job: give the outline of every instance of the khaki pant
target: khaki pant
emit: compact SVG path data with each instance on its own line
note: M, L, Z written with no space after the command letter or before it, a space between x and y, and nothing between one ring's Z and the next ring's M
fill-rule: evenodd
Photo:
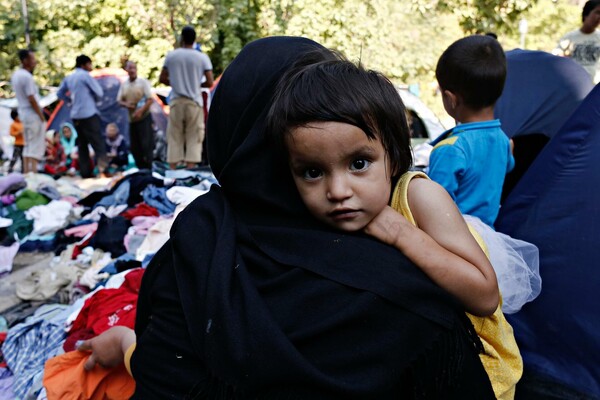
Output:
M178 163L183 161L189 163L199 163L202 159L202 145L204 137L204 117L203 108L194 101L187 98L176 98L170 102L170 112L167 130L167 163Z
M46 122L41 120L37 114L34 114L22 119L24 132L23 135L25 143L23 151L23 157L32 158L39 161L43 160L45 155L46 145L45 135L46 129Z

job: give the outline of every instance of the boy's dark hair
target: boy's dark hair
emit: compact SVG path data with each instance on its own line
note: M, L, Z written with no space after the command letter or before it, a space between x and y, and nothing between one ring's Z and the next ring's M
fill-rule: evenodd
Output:
M10 113L11 119L14 120L17 118L18 118L18 111L16 109L12 109Z
M21 49L18 51L18 55L20 62L22 62L29 57L29 56L32 51L33 50L27 49Z
M502 48L498 41L490 36L478 35L473 35L458 40L447 48L438 61L436 69L436 77L442 90L447 90L461 97L467 106L477 110L494 105L502 93L506 76L506 58Z
M389 80L378 72L367 70L348 61L330 51L331 56L326 56L324 61L312 62L319 57L309 53L281 78L267 118L267 132L282 146L286 137L293 129L315 122L336 122L350 124L363 130L369 139L379 139L389 157L393 175L398 175L408 170L412 162L412 155L410 147L410 136L404 106L397 90Z
M76 63L75 67L78 68L80 68L86 64L91 62L92 60L87 56L82 54L76 57Z
M187 45L190 45L194 43L196 38L196 33L193 27L189 26L186 26L182 29L181 34L181 42Z
M582 12L582 22L597 6L600 6L600 1L596 0L588 0L584 5Z

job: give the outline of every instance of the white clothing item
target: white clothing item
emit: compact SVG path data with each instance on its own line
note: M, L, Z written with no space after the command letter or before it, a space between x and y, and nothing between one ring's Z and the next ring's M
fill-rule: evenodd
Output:
M537 247L530 243L513 238L505 234L495 231L476 217L464 214L465 221L480 234L487 247L492 265L496 274L501 295L503 300L502 311L506 314L513 314L519 311L525 303L533 301L539 294L541 290L541 277L539 271L539 252Z
M17 241L10 246L6 247L0 247L0 273L11 272L12 270L14 258L19 249L20 245L18 241Z
M107 265L112 261L110 253L105 253L97 249L92 257L90 266L81 277L79 280L79 283L92 289L96 287L98 283L108 278L110 274L106 272L101 273L100 271Z
M34 221L32 233L36 235L48 235L56 232L68 224L68 219L72 206L69 202L60 200L54 200L45 205L34 206L25 212L26 218Z
M600 74L598 71L600 64L600 31L595 31L589 34L585 34L578 29L570 32L563 36L559 41L557 47L552 53L571 58L583 67L591 77L594 83L598 83L600 79Z
M427 143L423 143L416 146L412 149L413 155L413 166L418 167L429 167L429 161L430 155L434 147Z
M179 48L168 53L165 59L164 68L167 69L172 90L170 96L171 101L177 98L184 97L192 100L202 107L203 103L201 92L201 83L206 71L211 71L213 67L209 57L205 54L192 49L183 48Z
M159 220L157 223L150 228L146 237L136 252L136 260L143 261L146 255L155 253L168 241L170 230L175 218Z
M30 172L24 175L25 180L29 189L35 191L39 187L43 185L46 186L56 187L56 182L50 175Z
M187 187L183 186L176 186L172 187L166 191L166 195L169 200L177 205L181 204L188 205L198 197L208 192L208 190L200 190Z
M4 218L0 217L0 228L5 228L11 226L13 222L12 220L8 218Z
M84 197L85 191L80 188L67 179L61 178L55 181L54 180L55 186L59 193L63 196L72 196L78 198Z
M113 218L117 216L123 212L127 207L126 203L125 205L110 206L107 208L103 206L99 206L93 209L93 211L86 216L86 218L95 221L99 221L102 215L104 215L109 218Z
M172 187L166 191L166 195L169 200L177 205L174 213L173 218L176 218L179 214L182 211L192 202L198 197L208 192L210 190L202 190L181 186Z
M39 117L31 105L28 97L32 95L34 96L40 109L41 111L42 107L39 104L40 100L39 89L34 80L32 73L20 67L18 70L14 72L11 78L11 83L13 90L15 93L18 104L18 113L21 120L34 116L39 120Z

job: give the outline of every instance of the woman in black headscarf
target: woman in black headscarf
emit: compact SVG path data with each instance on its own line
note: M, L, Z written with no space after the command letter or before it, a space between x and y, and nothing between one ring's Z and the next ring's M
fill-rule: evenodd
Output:
M285 157L265 136L265 120L278 80L299 58L309 52L322 59L332 56L319 45L307 39L278 37L259 40L246 46L224 73L212 103L208 126L209 162L220 183L185 209L174 223L169 241L161 248L146 271L140 293L136 325L137 347L131 360L132 373L137 383L135 399L191 398L222 399L377 399L400 398L493 399L492 388L478 358L479 342L461 307L395 249L363 235L334 231L316 221L307 211L295 188Z

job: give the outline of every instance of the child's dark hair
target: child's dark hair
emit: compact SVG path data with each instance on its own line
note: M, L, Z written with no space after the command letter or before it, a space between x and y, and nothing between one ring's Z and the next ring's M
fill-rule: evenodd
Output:
M585 3L583 8L582 11L582 23L588 15L598 6L600 6L600 1L596 0L590 0Z
M18 56L20 61L22 62L27 59L32 51L33 50L27 49L20 49L18 52Z
M442 90L447 90L461 97L467 106L478 110L486 107L493 106L502 93L506 76L506 58L502 48L498 41L490 36L480 35L473 35L458 40L447 48L438 61L436 69L436 77Z
M196 32L193 27L189 26L186 26L182 29L181 34L181 40L184 44L188 45L192 45L196 39Z
M76 68L80 68L86 64L89 63L91 63L92 60L86 55L83 54L76 57Z
M403 103L397 90L391 82L380 73L365 69L346 60L341 56L332 52L325 60L312 62L317 58L313 53L300 60L281 78L267 120L269 135L283 147L284 139L295 128L304 126L312 122L336 122L350 124L363 130L369 139L376 139L380 140L389 158L393 175L398 175L408 170L412 162L412 155L410 147L410 136Z
M16 120L14 119L18 118L18 111L15 109L11 109L10 115L12 120Z

